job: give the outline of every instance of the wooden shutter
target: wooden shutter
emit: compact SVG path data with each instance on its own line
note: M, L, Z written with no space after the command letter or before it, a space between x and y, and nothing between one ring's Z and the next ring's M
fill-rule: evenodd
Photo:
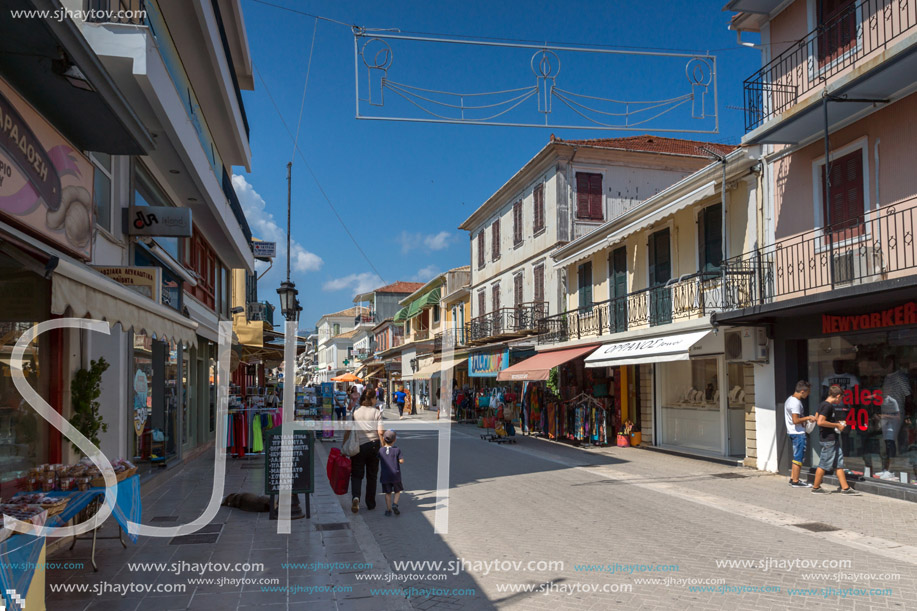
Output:
M616 298L624 297L627 293L626 249L625 247L621 247L614 250L612 254L612 283L613 297Z
M591 174L589 181L590 215L590 218L594 220L602 220L604 216L603 213L603 199L602 174Z
M480 268L484 267L485 263L485 250L484 233L483 229L478 235L478 267Z
M864 214L864 179L863 172L862 151L858 150L830 162L831 194L830 210L827 201L827 190L823 168L822 173L823 209L825 224L837 228L852 228L858 218Z
M482 316L486 314L486 297L485 292L486 291L482 290L478 292L478 316Z
M492 285L492 311L495 313L500 310L500 288L499 283Z
M520 244L523 240L523 229L522 222L523 224L522 211L522 202L521 200L514 203L513 210L513 227L514 245Z
M544 302L544 266L539 266L534 268L533 272L534 290L534 302Z
M576 177L577 203L577 218L593 220L603 220L603 197L602 174L577 172Z
M533 231L536 232L544 228L545 221L544 198L544 188L543 184L538 184L535 188L533 193L534 223Z
M493 222L492 227L492 259L497 260L500 255L500 219L498 218Z
M818 23L822 30L818 37L818 58L820 66L830 63L855 46L857 38L856 10L852 10L856 0L818 0Z
M589 175L577 172L576 175L576 203L577 207L576 214L577 218L588 218L590 210L589 185Z
M698 216L698 243L700 271L714 271L719 270L722 260L722 204L716 204L701 210Z
M588 262L578 266L578 286L579 308L587 308L592 306L592 263Z
M649 281L651 287L664 285L671 277L671 263L670 250L669 229L667 228L650 235L649 240Z
M523 285L523 273L519 273L514 276L514 306L518 308L524 302Z

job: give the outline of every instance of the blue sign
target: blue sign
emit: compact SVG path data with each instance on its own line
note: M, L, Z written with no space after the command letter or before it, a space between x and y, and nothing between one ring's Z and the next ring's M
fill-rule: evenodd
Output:
M472 354L469 360L469 377L496 377L498 373L509 366L509 350L507 349L497 352L488 352Z

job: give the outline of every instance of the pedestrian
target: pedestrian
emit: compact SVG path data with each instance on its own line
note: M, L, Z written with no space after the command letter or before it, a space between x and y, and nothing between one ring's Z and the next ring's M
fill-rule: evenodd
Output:
M371 397L365 397L364 401L353 413L354 429L345 431L343 442L346 442L351 434L356 435L359 446L359 452L351 458L351 476L352 512L356 514L359 510L362 482L365 475L366 481L366 493L364 499L367 510L375 509L376 484L379 466L379 451L384 431L382 424L382 414L374 408L373 401Z
M404 415L404 411L406 398L406 394L403 389L403 387L399 387L399 389L393 394L396 405L398 409L400 418L403 419Z
M406 396L405 400L406 406L408 410L409 415L413 415L416 414L414 407L413 397L411 392L410 387L403 387Z
M806 450L807 437L805 423L817 421L815 416L803 416L804 411L802 401L809 396L811 387L809 382L801 380L796 384L794 393L785 401L785 419L788 436L791 440L793 452L792 469L789 485L796 488L807 488L812 486L806 482L800 482L799 478Z
M351 386L348 392L348 410L351 414L360 404L361 395L361 391L355 386Z
M346 419L347 409L347 399L345 393L341 391L336 391L332 390L333 400L333 404L335 413L337 416L338 421L342 421Z
M836 384L832 384L828 390L828 396L820 405L817 411L817 418L816 422L819 427L821 449L819 466L816 471L812 493L828 493L821 486L823 478L826 472L831 471L835 472L840 485L836 492L847 494L857 494L847 483L844 468L843 453L837 439L846 426L844 421L837 421L835 407L840 403L843 392L842 388Z
M383 446L379 451L380 473L380 480L385 497L386 507L385 516L400 515L399 505L398 504L403 487L400 465L404 463L401 450L395 446L396 434L394 430L387 430L383 436Z

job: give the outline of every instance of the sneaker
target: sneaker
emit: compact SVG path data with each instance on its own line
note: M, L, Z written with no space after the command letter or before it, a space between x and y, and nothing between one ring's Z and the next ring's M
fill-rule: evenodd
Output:
M795 481L795 482L791 480L789 484L791 487L798 488L811 488L812 484L805 482L799 481Z
M388 517L392 516L393 512L390 510L386 510L384 513L385 516Z
M879 478L883 480L890 480L897 481L898 477L893 473L888 471L886 471L881 474Z
M840 487L837 488L835 492L839 494L852 495L859 495L859 493L851 487L848 486L848 488L844 489Z
M397 504L393 504L392 509L395 515L400 515L400 511L398 506Z
M828 492L822 487L816 487L818 488L813 487L811 490L812 493L821 494L827 494Z
M352 500L352 502L351 509L354 514L358 513L359 509L359 502L360 502L359 498L355 497Z

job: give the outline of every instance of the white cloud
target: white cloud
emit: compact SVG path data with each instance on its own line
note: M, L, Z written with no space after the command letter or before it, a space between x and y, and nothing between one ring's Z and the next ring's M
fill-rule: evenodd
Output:
M434 265L429 265L425 267L420 269L414 276L412 280L418 282L426 282L432 279L441 273L438 267Z
M452 233L448 231L443 231L433 234L413 233L403 231L397 239L402 248L402 252L406 254L412 250L421 248L431 251L440 251L446 249L456 240L456 236Z
M234 174L232 178L233 185L254 237L261 240L277 242L277 261L284 260L286 255L286 232L274 219L273 215L266 210L266 202L254 189L244 176ZM302 273L319 270L323 264L323 260L317 255L308 251L293 239L291 243L291 270Z
M328 281L323 284L322 289L328 292L339 291L347 289L351 289L351 293L354 295L367 292L379 287L384 284L381 278L373 272L364 272L363 273L351 274L340 278L336 278Z

